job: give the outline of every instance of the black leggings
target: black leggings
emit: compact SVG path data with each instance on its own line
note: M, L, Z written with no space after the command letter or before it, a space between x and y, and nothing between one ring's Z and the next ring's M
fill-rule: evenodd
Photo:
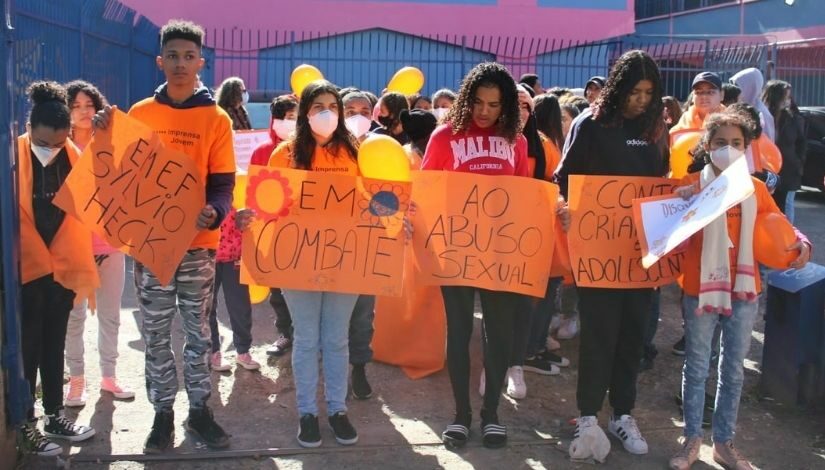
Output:
M521 295L515 293L492 291L472 287L454 286L442 286L442 291L447 319L447 363L454 396L457 417L462 418L471 414L470 395L470 362L469 345L472 334L475 293L479 291L483 315L484 335L483 340L486 381L486 390L481 411L482 419L496 416L501 391L509 364L513 338L513 329L516 309L522 305Z
M63 405L63 385L65 340L69 315L72 308L75 293L54 281L52 275L47 275L22 285L21 344L25 376L29 383L32 398L34 398L38 370L40 374L44 413L53 416ZM34 419L34 405L28 411L28 419Z

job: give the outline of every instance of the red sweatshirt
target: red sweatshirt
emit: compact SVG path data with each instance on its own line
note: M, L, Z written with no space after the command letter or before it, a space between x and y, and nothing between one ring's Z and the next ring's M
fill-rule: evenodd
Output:
M527 142L523 135L519 134L514 144L509 143L505 138L495 135L495 126L484 129L472 125L466 132L454 135L450 122L438 127L432 134L424 155L421 170L438 170L455 171L491 175L500 175L529 176L527 157Z
M250 159L250 164L253 165L267 166L272 153L281 141L273 129L273 118L270 118L269 130L270 140L271 141L260 144L253 152Z

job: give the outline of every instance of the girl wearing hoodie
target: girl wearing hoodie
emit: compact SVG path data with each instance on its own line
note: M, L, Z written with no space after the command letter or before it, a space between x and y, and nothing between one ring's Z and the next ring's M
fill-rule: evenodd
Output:
M760 116L760 123L765 135L771 142L775 142L776 138L776 128L773 116L768 108L763 102L761 98L764 81L763 75L758 68L749 68L736 73L729 81L741 89L739 101L744 102L756 108Z

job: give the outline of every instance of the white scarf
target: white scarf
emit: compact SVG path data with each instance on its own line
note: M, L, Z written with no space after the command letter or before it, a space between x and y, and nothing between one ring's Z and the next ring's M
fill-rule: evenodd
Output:
M696 314L706 313L728 315L732 314L732 295L738 300L756 301L755 265L753 255L753 235L757 209L755 195L751 195L741 203L741 219L739 241L736 245L738 249L735 280L731 281L731 270L728 250L734 246L729 237L727 225L727 215L723 214L703 228L703 240L701 256L701 269L699 303ZM712 165L707 164L701 172L700 182L702 189L716 178Z

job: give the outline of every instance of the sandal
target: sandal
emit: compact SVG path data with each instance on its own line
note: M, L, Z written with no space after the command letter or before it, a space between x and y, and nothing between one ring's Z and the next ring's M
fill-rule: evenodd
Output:
M506 427L496 423L489 423L482 426L482 439L484 447L493 449L496 448L500 448L505 446L507 441L507 436Z
M462 448L469 440L470 431L468 427L461 424L450 424L442 434L442 440L446 447L454 449Z

